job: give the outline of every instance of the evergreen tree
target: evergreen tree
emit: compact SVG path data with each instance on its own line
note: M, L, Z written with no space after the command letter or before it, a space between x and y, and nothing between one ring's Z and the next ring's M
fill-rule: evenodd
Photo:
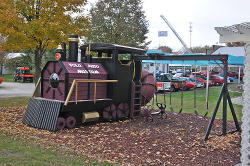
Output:
M212 50L212 46L204 45L206 46L196 46L191 48L192 53L206 53L206 50Z
M142 0L99 0L96 5L91 8L90 13L90 27L88 36L88 40L92 42L99 42L114 43L122 45L126 45L134 47L140 47L145 48L149 43L146 42L147 37L145 36L148 32L148 21L146 20L145 13L142 9Z

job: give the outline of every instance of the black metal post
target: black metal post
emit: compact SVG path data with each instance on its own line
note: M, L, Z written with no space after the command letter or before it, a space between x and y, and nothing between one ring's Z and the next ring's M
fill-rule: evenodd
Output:
M223 98L223 115L222 119L223 117L222 121L223 119L222 130L222 135L226 135L227 133L227 96L228 98L227 91L228 91L227 88L227 76L228 66L228 62L226 58L224 62L223 60L224 66L224 83Z
M219 97L216 104L212 117L207 128L204 139L202 140L204 141L208 140L208 137L209 135L214 121L219 107L223 94L224 88L224 83L223 85L220 92Z
M134 76L133 81L136 82L140 81L142 75L141 74L142 69L142 65L141 61L133 61L134 65L134 69L135 71L134 70L135 75ZM132 51L130 59L131 61L135 55Z
M86 57L86 49L82 49L81 52L81 62L85 61Z
M88 54L84 57L86 57L86 60L84 60L88 63L92 63L92 55L88 55Z
M98 57L102 57L102 52L100 51L98 51Z
M154 59L159 60L210 60L208 59L212 60L216 60L225 59L227 60L228 55L223 54L217 55L175 55L167 56L159 54L154 55L152 54L148 54L148 56L140 56L142 55L134 56L133 59L136 60L156 60Z
M113 50L112 55L112 59L114 63L118 62L118 50Z

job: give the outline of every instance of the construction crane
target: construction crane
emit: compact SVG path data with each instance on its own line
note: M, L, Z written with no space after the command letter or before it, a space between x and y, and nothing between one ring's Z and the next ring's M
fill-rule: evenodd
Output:
M160 16L169 27L172 31L182 44L184 49L183 51L186 53L192 53L190 49L188 48L186 44L179 35L174 28L166 18L162 15L160 15Z

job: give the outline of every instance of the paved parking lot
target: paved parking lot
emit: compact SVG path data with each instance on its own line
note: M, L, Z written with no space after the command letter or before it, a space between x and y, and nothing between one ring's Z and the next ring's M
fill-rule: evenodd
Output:
M0 98L13 97L27 96L31 96L35 88L35 84L33 83L20 83L6 82L2 82L4 83L0 84Z

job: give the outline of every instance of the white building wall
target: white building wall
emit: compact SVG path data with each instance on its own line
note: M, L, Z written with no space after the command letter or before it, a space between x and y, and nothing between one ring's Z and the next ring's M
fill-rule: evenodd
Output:
M148 71L150 73L154 74L154 65L156 65L156 73L160 72L167 73L167 64L155 63L156 64L152 63L143 63L143 69Z
M5 75L14 74L14 73L9 71L8 69L3 66L2 69L2 74Z
M243 97L243 101L242 120L242 124L241 129L242 127L241 138L242 136L241 145L241 160L242 166L250 165L250 92L249 94L250 90L250 42L249 42L245 45L246 55L244 73L244 78L243 76L244 82L243 88L244 90Z

